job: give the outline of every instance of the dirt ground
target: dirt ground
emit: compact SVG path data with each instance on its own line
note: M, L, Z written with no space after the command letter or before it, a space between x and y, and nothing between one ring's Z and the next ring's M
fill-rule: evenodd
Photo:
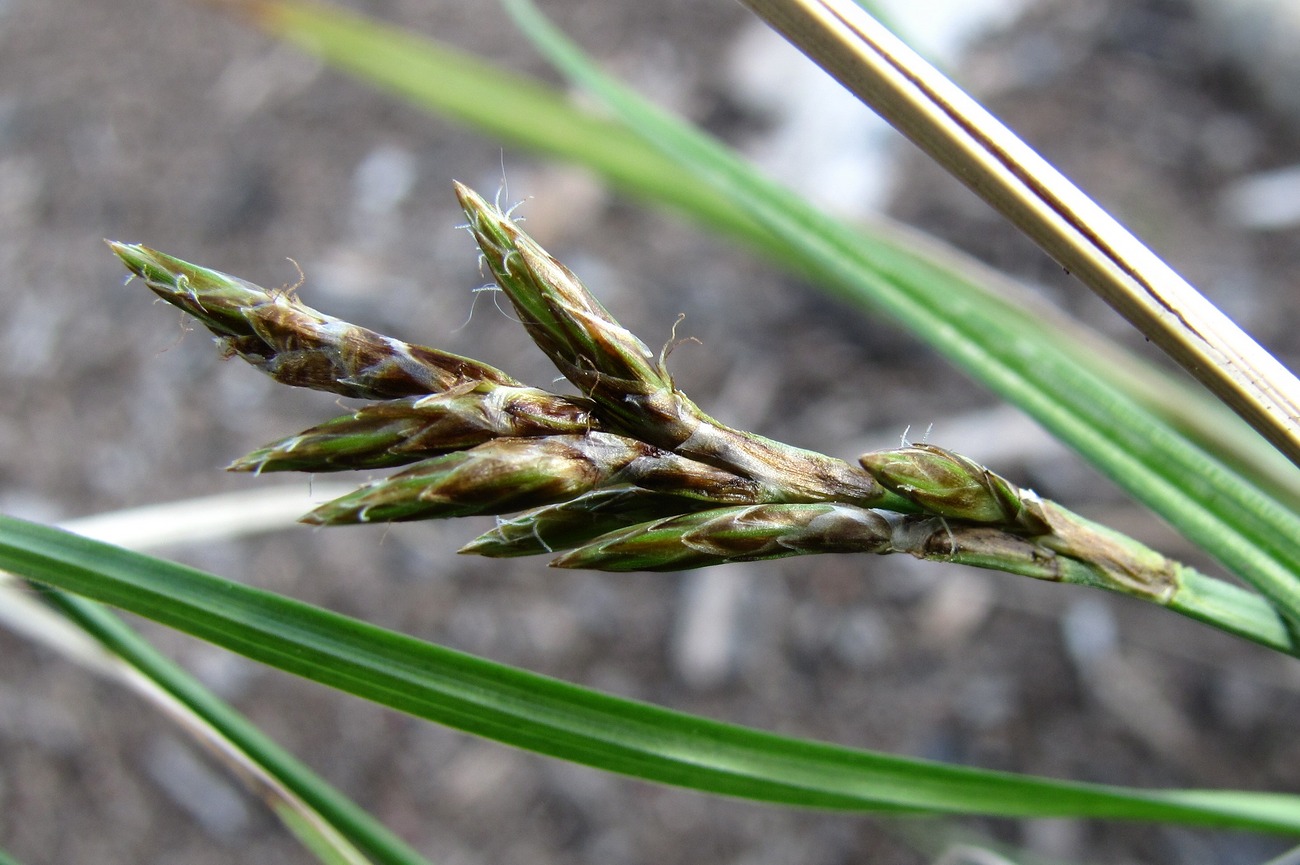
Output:
M208 339L124 277L100 238L138 241L268 286L295 282L301 264L306 303L384 332L484 359L536 385L555 377L515 324L472 291L483 283L449 189L453 177L493 193L505 174L533 233L583 277L622 321L652 345L665 341L679 312L695 338L671 357L678 383L718 418L847 459L913 429L1175 555L1195 555L1186 544L986 392L886 323L849 312L757 259L602 190L585 177L419 113L304 59L206 5L150 0L61 4L0 0L0 358L9 409L0 415L0 510L47 521L202 495L283 484L309 493L306 479L229 476L220 467L253 448L338 413L329 395L287 392L237 362L221 363ZM486 521L316 531L301 527L232 542L186 545L163 553L205 569L475 654L623 695L783 733L991 768L1126 785L1300 791L1300 667L1154 608L1006 576L888 558L787 560L677 576L553 572L540 560L492 562L453 555ZM780 810L634 782L514 751L367 705L145 624L156 643L439 865L933 862L944 844L972 834L1047 858L1095 862L1255 863L1287 849L1278 838L1087 821L908 821ZM994 109L1289 362L1298 356L1296 229L1254 230L1224 216L1219 194L1247 174L1300 162L1295 121L1273 113L1189 10L1176 0L1043 0L1012 28L977 44L959 74ZM0 848L30 865L311 862L273 818L135 697L8 632L0 632ZM552 2L543 7L604 63L654 97L746 147L773 133L773 118L746 106L729 88L726 58L749 19L730 2ZM1098 328L1149 354L1130 328L938 171L904 154L893 180L893 212L1006 268ZM373 0L360 8L528 72L544 69L491 4Z

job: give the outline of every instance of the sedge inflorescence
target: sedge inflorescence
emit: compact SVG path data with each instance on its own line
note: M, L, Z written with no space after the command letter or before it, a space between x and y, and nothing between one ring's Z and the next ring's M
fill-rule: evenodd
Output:
M324 471L405 467L313 510L303 521L323 526L497 514L498 524L463 547L463 552L499 557L561 552L553 565L611 570L677 570L727 562L831 552L897 552L998 566L1049 579L1057 573L1049 510L1035 497L969 459L928 444L866 454L857 465L728 427L711 418L675 386L662 357L616 321L574 273L546 252L503 211L460 183L456 192L484 261L529 335L578 392L567 396L526 385L489 364L428 347L410 344L317 312L290 291L271 291L138 245L109 243L123 262L159 296L194 316L215 334L224 355L242 358L283 384L312 388L368 401L353 411L258 449L230 465L237 472Z

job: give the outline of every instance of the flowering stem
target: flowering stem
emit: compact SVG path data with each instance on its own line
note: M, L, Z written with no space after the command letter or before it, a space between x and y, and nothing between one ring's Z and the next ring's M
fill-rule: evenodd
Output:
M461 550L498 558L561 551L554 566L619 571L672 571L731 562L825 553L905 553L918 558L992 568L1037 579L1102 588L1146 600L1275 649L1300 655L1300 642L1268 600L1197 572L1008 481L968 457L925 443L862 455L856 465L728 427L710 417L676 387L663 359L616 321L570 270L547 253L502 212L462 184L455 189L485 261L531 337L582 395L564 396L524 385L498 369L471 359L401 342L325 315L303 305L290 290L272 292L139 246L111 243L114 253L158 295L195 316L213 332L227 355L238 355L282 382L374 401L364 407L253 452L231 466L243 471L320 471L414 465L315 509L303 521L329 525L517 513Z

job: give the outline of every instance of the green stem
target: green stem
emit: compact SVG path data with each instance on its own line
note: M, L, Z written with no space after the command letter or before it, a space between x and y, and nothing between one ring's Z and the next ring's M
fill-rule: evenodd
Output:
M1034 499L1035 517L1047 533L1027 534L1012 527L984 524L932 514L903 514L842 504L770 504L717 508L620 527L589 540L551 561L552 566L617 571L675 571L736 562L830 553L907 554L922 559L1002 571L1039 580L1099 588L1161 605L1211 626L1275 650L1300 657L1300 642L1277 609L1261 596L1196 571L1052 503ZM503 555L539 552L532 544L515 550L506 538L489 534L464 551Z
M1094 564L1062 557L1058 581L1062 583L1100 588L1152 602L1215 628L1258 644L1300 658L1300 642L1277 610L1262 596L1182 565L1177 565L1172 592L1164 597L1141 594L1118 585Z
M1204 575L1189 567L1183 567L1179 575L1179 588L1166 604L1172 610L1227 632L1295 656L1300 656L1300 644L1295 633L1277 610L1263 597L1221 580Z

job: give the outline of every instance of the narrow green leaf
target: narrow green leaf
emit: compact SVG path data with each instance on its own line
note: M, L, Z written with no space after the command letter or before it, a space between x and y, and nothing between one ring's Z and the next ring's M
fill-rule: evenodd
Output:
M47 591L43 598L128 664L158 685L230 744L251 759L329 823L328 827L317 826L290 809L277 810L302 842L313 850L334 849L343 862L356 860L352 850L331 835L336 832L381 865L429 865L425 859L375 819L273 741L248 720L152 646L116 616L94 602L59 591ZM7 525L0 521L0 545L8 539ZM158 562L146 556L132 554L147 562Z
M1184 790L1147 791L1059 781L959 767L793 739L621 699L456 652L185 567L9 517L0 517L0 567L34 580L126 609L281 669L450 727L552 756L648 780L754 800L826 809L1134 819L1300 834L1300 797L1285 794Z
M601 98L626 123L674 158L702 183L741 205L834 293L857 304L882 309L1000 395L1021 407L1128 491L1261 591L1298 627L1300 619L1300 518L1084 366L1072 352L1034 338L1032 328L954 291L965 280L937 264L860 233L823 214L786 189L760 175L712 139L660 111L603 74L526 0L503 0L516 21L555 65Z
M473 125L497 138L588 165L629 194L657 199L727 225L740 234L760 231L744 212L711 190L685 183L661 184L662 178L680 174L673 161L645 145L623 125L592 112L575 112L563 94L533 79L498 68L476 56L343 10L300 0L275 0L250 3L259 27L391 93L398 94L426 108ZM483 6L484 15L494 11Z

